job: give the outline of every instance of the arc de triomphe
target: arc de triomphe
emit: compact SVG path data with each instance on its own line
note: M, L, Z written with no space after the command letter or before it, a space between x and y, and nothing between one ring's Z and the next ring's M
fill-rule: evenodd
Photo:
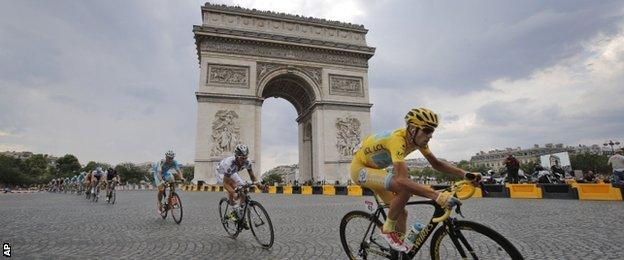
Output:
M206 3L201 9L203 24L193 28L201 71L197 94L198 108L195 167L195 180L215 183L215 166L222 158L232 155L233 148L240 142L249 146L256 176L260 176L261 140L261 107L265 98L272 97L284 98L294 106L297 112L299 152L299 181L345 181L349 179L348 170L354 147L370 132L370 109L368 85L368 61L374 54L375 48L367 46L365 37L368 30L364 26L264 11ZM240 174L245 179L248 174Z

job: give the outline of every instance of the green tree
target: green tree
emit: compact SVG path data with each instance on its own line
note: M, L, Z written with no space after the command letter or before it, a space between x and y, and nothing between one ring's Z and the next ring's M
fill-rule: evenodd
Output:
M573 169L578 170L588 171L590 170L597 174L599 173L604 174L610 174L612 171L611 166L607 164L608 160L608 156L604 155L595 154L589 153L582 153L576 154L570 156L571 165Z
M71 177L71 176L76 174L81 168L81 166L78 160L75 156L70 154L66 154L66 155L56 160L56 167L58 171L59 176L62 177Z
M182 172L183 176L187 182L189 182L193 180L194 176L194 166L188 166L190 167L186 167L182 168Z
M24 161L25 173L31 178L37 182L43 182L47 171L47 167L49 166L49 161L46 156L40 154L36 154L31 156Z
M525 175L530 175L535 172L535 163L530 161L527 163L521 163L520 166L520 170L521 168L523 172L524 170Z
M21 160L8 156L0 155L0 183L4 184L15 185L22 185L29 184L33 182L33 180L23 173L24 166Z
M283 177L281 174L274 172L266 172L262 177L262 182L263 184L274 185L274 183L275 183L279 184L283 182Z
M115 169L121 177L122 182L131 183L139 183L140 181L147 180L150 173L145 169L135 165L132 163L121 163L116 166Z

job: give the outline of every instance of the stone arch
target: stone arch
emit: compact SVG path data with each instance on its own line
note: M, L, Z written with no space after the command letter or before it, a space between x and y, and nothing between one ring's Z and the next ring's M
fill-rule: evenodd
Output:
M282 78L290 78L296 80L298 79L304 82L306 84L301 84L306 90L309 94L313 94L312 101L320 101L321 94L320 87L316 82L305 73L301 69L292 67L285 67L272 71L265 75L260 79L258 79L258 87L256 92L256 96L260 97L264 97L264 91L267 86L271 81Z
M349 179L348 168L352 149L357 140L368 133L370 128L370 106L368 92L368 61L374 54L375 48L367 46L365 37L368 31L364 26L284 14L206 3L202 8L202 24L193 27L201 72L198 89L195 93L198 102L195 168L195 181L216 182L215 167L222 159L231 154L228 150L233 143L246 143L252 152L249 157L254 163L254 171L260 176L262 103L269 97L283 98L291 103L297 111L299 158L299 172L295 174L300 182L311 181L345 182ZM245 179L248 174L240 174Z

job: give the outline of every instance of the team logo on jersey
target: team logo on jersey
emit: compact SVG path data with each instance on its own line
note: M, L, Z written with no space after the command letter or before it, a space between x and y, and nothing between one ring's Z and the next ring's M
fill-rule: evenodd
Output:
M361 186L362 185L366 182L367 175L367 171L366 168L364 168L360 170L359 175L358 182Z

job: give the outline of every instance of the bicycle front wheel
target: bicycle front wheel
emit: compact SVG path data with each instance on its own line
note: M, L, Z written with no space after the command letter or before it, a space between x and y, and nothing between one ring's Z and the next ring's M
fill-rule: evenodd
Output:
M381 235L381 230L383 225L379 219L364 211L353 211L348 213L342 218L339 229L341 242L343 248L349 259L392 259L397 257L396 251L391 251L389 245Z
M236 238L240 231L237 223L239 219L232 218L233 214L232 207L230 207L228 198L222 198L219 203L219 210L220 220L227 234L232 238Z
M183 215L183 211L182 204L181 200L177 194L178 193L172 193L171 196L169 203L171 214L174 220L177 224L180 224L182 220Z
M272 247L274 240L274 230L269 216L267 212L261 204L255 201L250 201L247 209L249 225L253 235L259 244L261 244L264 248L268 248Z
M513 244L500 234L488 227L471 221L455 221L454 227L454 231L450 230L450 226L445 225L438 229L434 234L431 243L430 253L433 259L515 259L523 259L523 257Z

